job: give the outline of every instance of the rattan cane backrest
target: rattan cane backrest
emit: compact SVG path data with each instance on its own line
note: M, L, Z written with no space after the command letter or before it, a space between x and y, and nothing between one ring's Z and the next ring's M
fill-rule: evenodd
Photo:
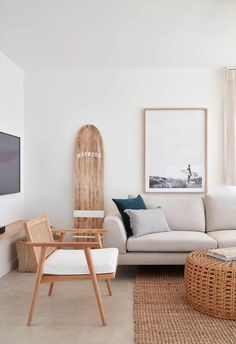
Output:
M31 220L26 222L25 224L25 228L27 239L30 242L54 242L51 229L49 223L48 218L46 215ZM38 264L40 255L40 251L41 249L37 247L33 247L33 256L36 264ZM56 249L52 248L48 248L46 252L46 257L50 254Z

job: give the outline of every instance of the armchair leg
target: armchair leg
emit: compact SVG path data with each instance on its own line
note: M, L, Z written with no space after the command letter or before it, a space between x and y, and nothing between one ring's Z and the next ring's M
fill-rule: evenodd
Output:
M48 296L51 296L52 294L53 289L54 285L53 281L51 284L50 282L49 293L48 291Z
M109 296L112 296L112 292L111 283L109 279L107 279L105 280L107 287Z
M35 283L34 287L33 292L32 300L29 313L27 324L29 326L31 325L33 314L35 306L36 299L39 288L39 286L41 281L43 264L45 259L46 249L47 248L43 247L41 249L39 262L36 274Z
M92 260L90 248L85 248L84 250L88 266L90 274L91 274L92 282L99 310L103 326L106 326L106 323L104 310L101 296L98 283L96 274L94 268Z

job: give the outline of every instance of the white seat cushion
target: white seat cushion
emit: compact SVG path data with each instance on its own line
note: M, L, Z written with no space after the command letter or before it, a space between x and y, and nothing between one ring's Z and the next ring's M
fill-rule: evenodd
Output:
M86 258L83 250L69 250L59 249L50 255L46 260L44 264L43 271L44 274L63 275L76 275L89 274L89 270L87 264ZM101 249L91 249L92 258L96 274L111 273L115 273L117 265L118 255L118 248L103 248Z
M128 238L127 245L127 251L158 252L189 252L194 250L199 249L217 248L217 242L206 234L201 232L187 231L169 231L171 232L166 232L150 234L140 237L136 238L132 236Z
M235 247L236 245L236 230L222 230L220 231L213 231L208 233L209 237L210 236L217 241L218 245L218 248Z

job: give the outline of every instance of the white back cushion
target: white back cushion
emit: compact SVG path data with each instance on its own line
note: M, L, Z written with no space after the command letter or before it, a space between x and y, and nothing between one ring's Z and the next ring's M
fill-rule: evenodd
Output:
M206 212L207 231L209 232L213 231L222 230L229 230L236 229L236 196L229 195L229 196L222 195L220 196L211 196L207 195L205 200Z
M203 197L199 196L172 196L168 195L168 196L153 195L141 194L143 198L147 208L152 208L156 207L161 206L164 212L168 224L170 229L180 231L196 231L205 232L205 217Z

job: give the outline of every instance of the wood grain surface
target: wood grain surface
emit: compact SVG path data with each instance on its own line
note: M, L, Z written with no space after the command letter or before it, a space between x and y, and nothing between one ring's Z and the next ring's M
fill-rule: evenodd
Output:
M80 129L76 140L74 156L74 181L75 203L74 211L80 210L91 211L104 211L104 158L103 143L101 135L98 129L92 125L85 125ZM101 228L103 223L103 217L74 217L74 228Z

